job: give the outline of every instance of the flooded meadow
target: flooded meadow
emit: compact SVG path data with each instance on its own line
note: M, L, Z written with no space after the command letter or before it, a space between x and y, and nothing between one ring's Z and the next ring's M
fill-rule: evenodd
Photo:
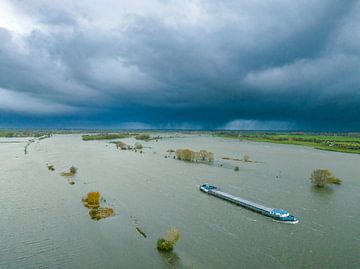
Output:
M138 141L133 137L110 140L97 140L83 141L80 134L56 135L29 143L32 138L0 138L0 199L1 207L0 230L0 268L8 269L15 268L360 268L360 216L358 208L360 201L360 155L317 150L309 147L265 143L215 137L208 134L154 133L159 139L141 141L133 150L122 150L123 144L110 142L120 142L133 146ZM287 210L299 219L299 223L294 225L275 222L269 218L200 192L198 187L204 183L213 184L230 193L268 206ZM319 168L330 169L344 184L327 186L321 189L313 187L309 179L311 172ZM173 226L180 231L180 237L172 252L161 252L157 250L156 242ZM213 153L211 162L189 162L177 159L176 154L177 149L192 149L195 153L204 150ZM90 217L94 213L107 214L104 218Z

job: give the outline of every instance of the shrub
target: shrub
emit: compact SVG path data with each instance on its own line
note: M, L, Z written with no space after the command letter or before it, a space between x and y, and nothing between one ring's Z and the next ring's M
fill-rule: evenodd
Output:
M75 173L76 175L78 169L74 166L71 166L69 170L69 172L62 172L61 175L65 177L71 177L75 176Z
M100 205L100 193L98 192L89 192L87 195L87 197L82 199L82 201L85 207L92 208L98 208Z
M135 150L136 149L140 149L139 150L143 149L143 145L140 143L136 142L134 145Z
M164 239L167 241L168 241L174 244L180 239L180 231L176 228L170 228L172 229L168 230L166 235Z
M176 155L177 159L190 162L208 162L210 163L214 161L214 154L211 152L204 150L200 150L199 152L195 152L189 149L179 149L177 150L176 151Z
M157 245L157 249L160 251L172 251L173 249L173 245L169 242L164 239L165 238L160 238L159 240L158 238Z
M188 161L190 162L193 161L194 157L194 152L192 150L188 149L179 149L177 150L176 151L176 155L179 160Z
M71 172L74 176L76 174L78 169L74 166L71 166L70 169L70 174Z
M239 171L239 166L235 166L234 170L237 171Z
M244 159L243 157L244 162L251 162L250 156L248 155L244 155Z
M54 165L48 164L47 166L48 170L53 171L55 171L55 169Z
M121 141L119 141L115 142L117 149L121 148L119 149L124 150L130 149L129 148L129 146L125 143Z
M89 212L89 216L94 220L98 220L109 217L114 215L114 210L111 208L94 208L96 209L91 209Z
M138 140L150 140L150 135L148 134L139 134L135 136L135 139Z
M172 251L174 246L176 243L180 238L180 233L178 229L176 228L171 228L171 229L167 231L167 233L164 238L162 238L158 239L157 244L157 249L161 251Z
M200 150L200 157L202 161L204 161L213 162L214 158L214 154L211 152L205 151L207 150Z
M311 182L317 187L323 187L327 184L341 184L341 180L338 178L332 175L332 174L329 170L325 169L317 169L312 172L310 178Z

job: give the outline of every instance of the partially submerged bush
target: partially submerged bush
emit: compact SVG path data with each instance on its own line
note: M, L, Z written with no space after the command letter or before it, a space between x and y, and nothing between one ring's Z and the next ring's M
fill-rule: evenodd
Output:
M78 169L74 166L71 166L69 170L69 172L62 172L61 175L65 177L74 177L76 174Z
M177 159L190 162L209 162L209 163L213 162L214 158L214 154L211 152L205 150L201 150L198 152L193 151L189 149L180 149L176 150L176 155Z
M192 162L190 161L194 161L194 152L192 150L188 149L179 149L177 150L176 151L176 155L179 160L187 161Z
M100 193L98 192L89 192L87 195L87 197L82 199L82 201L85 207L92 208L98 208L100 205Z
M125 143L121 141L116 141L118 142L115 142L117 149L125 150L129 149L129 146Z
M234 170L237 171L239 171L239 166L235 166Z
M248 155L244 155L243 160L245 162L251 162L250 156Z
M74 175L76 174L78 169L74 166L71 166L70 169L70 173Z
M135 139L138 140L150 140L150 135L148 134L139 134L135 136Z
M341 184L342 181L338 178L332 175L332 174L329 170L325 169L317 169L312 172L311 175L310 179L314 186L319 187L323 187L327 184Z
M47 164L47 166L48 170L53 171L55 171L55 169L54 165L50 164Z
M209 152L205 150L200 150L200 152L195 154L200 158L201 161L212 162L213 162L214 158L214 154L211 152Z
M114 215L115 213L113 209L108 207L100 207L100 201L106 202L106 200L100 199L100 193L98 192L89 192L86 198L82 198L83 205L88 208L90 208L89 214L90 218L94 220L98 220L109 217Z
M174 246L176 243L180 238L180 233L178 229L176 228L171 228L171 229L167 231L167 233L164 238L162 238L158 239L157 244L157 248L159 251L163 251L167 252L168 251L172 251Z
M109 217L114 215L114 210L111 208L104 208L98 207L100 208L95 208L90 210L89 212L89 216L94 220L98 220Z
M157 244L157 249L160 251L172 251L173 249L173 244L172 246L171 242L167 241L163 238L159 238L161 239L158 239Z
M137 142L134 144L134 148L139 150L143 149L143 145L141 143Z

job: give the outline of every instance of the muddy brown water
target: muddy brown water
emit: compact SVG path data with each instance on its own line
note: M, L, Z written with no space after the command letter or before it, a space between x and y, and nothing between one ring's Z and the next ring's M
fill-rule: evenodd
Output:
M190 135L168 134L176 137L141 143L146 146L143 153L117 150L115 146L107 141L82 141L80 135L59 135L33 143L28 148L28 155L23 155L27 139L1 139L0 146L0 268L269 268L360 268L360 155L321 151L300 146L282 145L231 140L202 135ZM200 192L197 187L204 182L213 184L232 194L270 206L286 209L299 218L300 222L295 225L277 223L266 217ZM206 149L215 153L215 166L188 163L164 157L167 150L178 148ZM91 220L80 199L91 191L100 191L108 206L114 208L116 216L98 221ZM343 180L344 184L319 190L312 188L308 179L312 169L327 168ZM171 227L177 227L181 232L181 237L172 254L160 254L156 249L156 241ZM60 174L74 164L79 169L74 185L70 185ZM223 160L220 157L242 158L245 153L258 163L251 163ZM47 163L52 163L57 171L48 171ZM135 144L135 139L123 139L127 144ZM146 234L146 238L137 232L137 226ZM240 171L232 170L239 165Z

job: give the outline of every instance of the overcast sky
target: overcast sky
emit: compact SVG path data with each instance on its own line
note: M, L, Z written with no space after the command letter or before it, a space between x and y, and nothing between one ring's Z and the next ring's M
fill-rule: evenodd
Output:
M341 0L267 1L262 0L202 1L145 0L141 1L105 0L72 1L68 0L0 0L0 127L19 127L188 128L341 130L360 130L360 1Z

